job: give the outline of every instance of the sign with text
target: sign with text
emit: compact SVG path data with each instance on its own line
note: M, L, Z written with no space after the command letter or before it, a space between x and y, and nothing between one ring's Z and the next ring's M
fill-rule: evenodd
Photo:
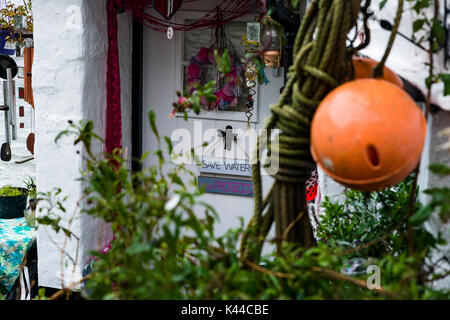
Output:
M202 160L201 165L199 168L200 173L216 174L227 175L242 176L249 177L252 175L250 162L247 160L240 160L221 158L203 157Z
M253 197L253 185L252 181L248 180L230 179L226 178L214 177L210 177L200 176L198 179L199 188L200 187L204 186L207 193L212 193L232 195L237 195L242 196Z

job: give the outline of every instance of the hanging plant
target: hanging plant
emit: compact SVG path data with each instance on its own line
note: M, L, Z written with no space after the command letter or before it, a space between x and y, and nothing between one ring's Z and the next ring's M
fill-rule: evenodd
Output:
M191 58L190 63L187 69L187 81L189 94L192 94L196 89L196 85L201 84L203 78L205 78L208 66L215 66L217 71L221 70L224 76L220 77L217 72L216 86L214 92L217 100L208 102L205 98L201 103L204 109L218 109L225 110L231 108L235 108L238 104L239 98L242 94L242 81L241 73L242 69L236 58L229 53L228 50L222 51L216 50L212 47L208 48L202 47L195 56Z

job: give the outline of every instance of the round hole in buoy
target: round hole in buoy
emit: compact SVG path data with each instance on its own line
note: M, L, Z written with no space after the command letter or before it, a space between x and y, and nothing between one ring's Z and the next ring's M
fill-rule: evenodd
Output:
M378 152L375 146L371 144L367 146L366 151L367 156L370 163L373 167L377 167L380 165L380 161Z

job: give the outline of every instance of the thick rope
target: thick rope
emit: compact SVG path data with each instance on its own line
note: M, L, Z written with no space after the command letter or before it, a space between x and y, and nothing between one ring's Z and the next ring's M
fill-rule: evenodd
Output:
M390 53L392 49L399 27L401 20L402 14L403 12L404 0L399 0L396 15L394 22L393 28L392 28L390 36L387 47L383 56L381 60L378 65L374 68L373 72L373 76L374 78L378 78L383 77L384 69L385 64Z
M362 0L323 0L312 2L303 19L294 44L294 64L290 67L285 88L277 104L270 106L271 114L266 121L265 128L271 130L276 129L280 130L278 145L264 146L262 134L258 139L257 147L254 151L252 169L255 194L254 201L254 214L244 234L241 244L241 258L254 261L258 260L266 236L271 224L275 222L276 239L298 242L301 246L310 247L315 243L308 215L298 216L306 208L305 183L315 165L309 150L310 126L314 113L324 96L344 80L344 61L346 53L346 38L349 31L354 27ZM263 202L262 196L261 171L261 161L260 156L265 149L273 156L272 162L278 161L279 171L272 176L276 180L268 196ZM278 252L282 251L281 240L277 244ZM270 209L264 214L267 205ZM288 233L283 234L288 227Z

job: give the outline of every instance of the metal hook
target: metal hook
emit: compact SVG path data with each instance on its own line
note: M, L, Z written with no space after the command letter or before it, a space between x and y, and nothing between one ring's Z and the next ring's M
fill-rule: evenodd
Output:
M237 134L233 132L233 127L229 125L228 125L225 130L223 130L217 129L218 135L218 137L220 137L224 139L224 149L230 151L232 146L233 142L237 142Z

